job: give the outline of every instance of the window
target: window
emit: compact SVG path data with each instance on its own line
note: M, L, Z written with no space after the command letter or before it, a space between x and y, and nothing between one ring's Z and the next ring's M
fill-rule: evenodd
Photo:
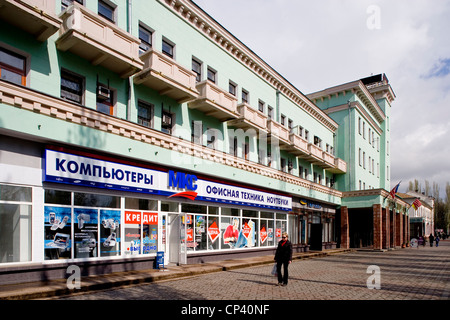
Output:
M258 103L258 110L263 113L264 113L264 107L265 103L263 101L259 100Z
M358 131L361 136L362 134L362 128L361 123L361 119L359 116L358 121Z
M115 8L111 5L105 2L100 0L99 2L98 0L98 14L103 17L112 22L115 23L114 12L115 12Z
M139 50L140 54L141 54L151 49L152 45L152 32L147 28L141 25L139 25L139 38L141 42L139 46Z
M25 86L26 84L26 58L3 48L0 48L0 78L3 80L9 81L17 84Z
M201 81L202 75L201 69L202 65L198 60L194 59L192 59L192 70L196 75L196 81L199 82Z
M249 95L248 91L247 91L243 89L242 90L242 102L244 103L248 103L249 101Z
M236 91L237 85L231 81L229 83L229 93L233 95L234 96L236 96Z
M233 155L233 156L237 157L237 145L238 141L236 136L229 136L229 154Z
M322 148L322 141L318 136L314 136L314 145L318 146L318 147Z
M166 55L172 58L174 58L174 45L168 42L168 40L163 39L162 42L162 52Z
M194 143L198 144L202 144L203 138L202 140L203 132L203 122L201 121L192 121L191 124L191 142Z
M293 120L292 119L288 119L288 128L290 132L292 132L293 126Z
M142 101L138 101L138 124L151 128L153 128L153 124L154 106L151 104L146 103Z
M285 115L281 115L281 121L280 122L282 126L285 126L286 124L286 116Z
M212 82L215 83L216 83L216 71L210 67L208 67L207 72L207 79Z
M0 184L0 191L0 263L15 262L23 262L31 260L31 241L32 219L32 188Z
M163 110L162 115L162 121L161 128L162 132L169 134L172 134L173 126L173 119L174 115L171 113L167 111Z
M217 138L216 140L217 133L217 129L211 128L207 128L206 135L207 133L207 147L211 148L212 149L216 149L217 147Z
M113 91L106 86L99 84L97 87L97 111L111 115L114 115L114 106L113 95Z
M362 166L362 151L360 147L359 149L359 156L358 154L359 160L359 166Z
M273 108L270 106L268 106L268 118L269 120L273 118Z
M83 2L83 0L61 0L61 11L65 11L64 10L75 2L77 2L82 5L84 5Z
M282 158L281 159L281 171L283 172L287 172L286 169L286 159Z
M62 69L61 74L61 98L66 99L83 105L84 83L84 78L68 71Z

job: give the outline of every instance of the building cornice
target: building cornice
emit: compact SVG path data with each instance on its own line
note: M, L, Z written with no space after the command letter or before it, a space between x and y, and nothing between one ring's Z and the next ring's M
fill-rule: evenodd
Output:
M194 3L190 0L157 0L217 45L256 74L274 88L284 95L294 103L312 116L326 127L333 132L337 130L338 124L329 117L306 96L282 76L250 49Z
M387 118L385 114L376 101L374 97L367 87L359 80L333 87L332 87L313 93L307 95L314 103L318 100L322 101L326 98L331 99L333 95L337 95L340 93L344 93L350 91L358 97L373 116L380 124Z

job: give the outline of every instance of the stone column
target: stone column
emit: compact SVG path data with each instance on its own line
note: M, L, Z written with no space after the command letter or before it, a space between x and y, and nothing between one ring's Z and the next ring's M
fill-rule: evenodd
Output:
M389 249L390 247L390 214L389 207L385 207L384 209L383 207L383 213L382 222L383 230L382 228L383 234L383 249Z
M381 205L377 204L374 204L373 207L373 249L376 250L382 250L383 246L383 218Z
M345 249L349 249L349 245L350 241L349 236L349 228L348 207L343 206L345 207L341 207L341 248Z

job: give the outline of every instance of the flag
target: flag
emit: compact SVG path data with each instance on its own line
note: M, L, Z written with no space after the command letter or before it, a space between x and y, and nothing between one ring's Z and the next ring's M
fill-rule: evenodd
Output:
M421 205L422 207L422 205L419 199L417 198L412 204L413 207L416 211Z
M395 194L397 193L399 186L401 182L401 181L390 191L389 195L394 199L395 199Z

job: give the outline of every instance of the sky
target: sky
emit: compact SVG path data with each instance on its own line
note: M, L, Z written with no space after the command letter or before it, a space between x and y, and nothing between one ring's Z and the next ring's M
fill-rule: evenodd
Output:
M306 94L380 73L385 73L397 98L392 104L390 121L391 139L391 188L401 181L399 192L405 192L409 182L417 178L423 187L426 181L440 185L440 197L443 198L446 183L450 181L450 21L450 0L322 0L318 1L294 0L194 0L194 2L302 92Z

